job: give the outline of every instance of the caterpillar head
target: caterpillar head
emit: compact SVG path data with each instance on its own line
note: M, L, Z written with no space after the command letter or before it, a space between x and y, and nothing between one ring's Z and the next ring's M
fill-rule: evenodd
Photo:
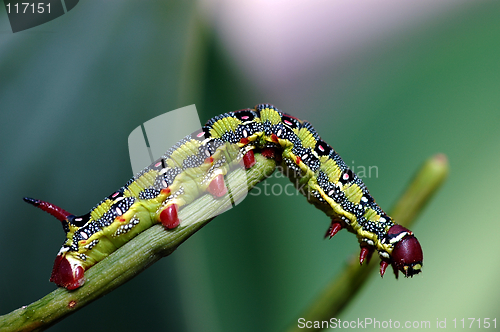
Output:
M390 243L393 244L394 248L392 252L392 264L395 271L400 270L406 277L410 277L421 272L421 268L423 264L423 253L420 245L418 241L411 231L400 225L394 225L389 230L387 234Z

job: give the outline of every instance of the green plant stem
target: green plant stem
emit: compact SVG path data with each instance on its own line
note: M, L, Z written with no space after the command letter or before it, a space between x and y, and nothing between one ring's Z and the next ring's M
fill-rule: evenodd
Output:
M182 243L216 216L232 206L229 200L218 200L207 194L201 197L181 210L178 215L182 221L182 226L168 232L160 225L155 225L140 234L103 260L85 272L86 284L71 292L63 288L59 288L37 301L0 317L0 328L1 332L18 331L38 331L46 329L65 317L116 288L131 279L161 258L170 254ZM242 199L251 188L275 171L276 164L274 160L265 158L256 153L255 157L257 162L254 167L246 171L246 178L243 169L238 169L228 174L226 178L233 200Z
M368 266L360 267L358 259L353 259L341 274L335 277L325 288L318 297L299 317L303 318L307 321L323 321L328 320L333 317L337 317L342 310L362 287L367 279L379 265L379 260L374 257ZM441 185L447 176L449 168L446 156L442 154L437 154L426 161L417 173L413 180L409 185L392 210L391 216L400 224L406 227L410 226L426 204ZM296 320L287 331L292 332L304 331L304 329L299 328ZM305 330L310 331L319 331L323 328L313 328Z

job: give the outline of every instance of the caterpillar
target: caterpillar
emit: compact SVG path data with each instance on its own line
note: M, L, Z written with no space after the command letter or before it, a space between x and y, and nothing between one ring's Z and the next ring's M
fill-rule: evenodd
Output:
M310 123L286 114L269 104L259 104L253 109L246 109L223 114L210 119L203 128L183 138L159 159L132 178L121 188L104 199L85 215L76 216L48 202L26 197L25 201L49 213L60 221L66 234L66 239L55 259L50 281L69 290L77 289L85 283L84 272L138 234L156 223L161 223L167 231L183 225L178 215L179 210L207 191L217 199L228 194L224 176L235 166L242 163L247 170L256 164L254 152L258 152L269 158L274 158L297 187L305 188L304 193L308 201L324 212L332 220L324 238L331 238L343 228L357 235L361 248L359 260L361 264L369 259L376 250L381 258L379 274L383 275L390 264L397 278L400 270L406 278L420 273L423 262L423 253L419 242L410 230L394 222L377 204L360 178L350 170L333 148L322 140Z

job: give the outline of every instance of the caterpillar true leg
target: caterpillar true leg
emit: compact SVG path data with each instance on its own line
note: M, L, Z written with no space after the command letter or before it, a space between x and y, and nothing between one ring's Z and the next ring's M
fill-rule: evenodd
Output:
M335 220L332 220L331 224L327 231L325 235L325 238L329 237L330 239L338 233L343 227L341 223Z

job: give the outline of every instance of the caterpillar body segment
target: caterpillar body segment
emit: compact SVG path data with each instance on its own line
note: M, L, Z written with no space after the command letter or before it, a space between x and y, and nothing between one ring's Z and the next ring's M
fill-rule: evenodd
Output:
M325 237L332 238L342 227L355 234L361 246L360 263L367 262L376 250L381 258L380 274L384 274L387 266L391 265L396 273L400 270L407 278L421 271L423 256L420 244L411 231L395 223L376 203L361 179L351 171L332 147L322 140L311 124L284 113L269 104L260 104L253 108L223 114L210 119L202 129L182 139L154 163L139 173L124 186L103 200L86 215L75 216L52 204L25 197L27 202L51 214L61 221L66 234L66 240L56 258L50 281L68 289L76 289L85 283L84 272L138 234L156 223L162 223L166 229L173 229L182 224L177 213L205 192L217 199L227 197L228 189L224 176L233 168L243 166L248 169L255 165L254 150L279 162L283 171L310 203L326 213L332 220Z
M224 176L236 164L239 168L240 150L236 145L214 139L205 139L205 132L196 132L184 138L168 151L158 160L135 176L126 185L103 200L85 215L75 216L49 203L25 197L25 201L54 215L61 221L66 232L66 239L56 258L50 280L60 286L73 290L84 284L84 271L103 259L141 232L157 223L162 223L166 229L172 229L183 223L178 216L178 211L184 206L190 203L202 194L207 192L218 198L224 197L227 192L224 181Z

